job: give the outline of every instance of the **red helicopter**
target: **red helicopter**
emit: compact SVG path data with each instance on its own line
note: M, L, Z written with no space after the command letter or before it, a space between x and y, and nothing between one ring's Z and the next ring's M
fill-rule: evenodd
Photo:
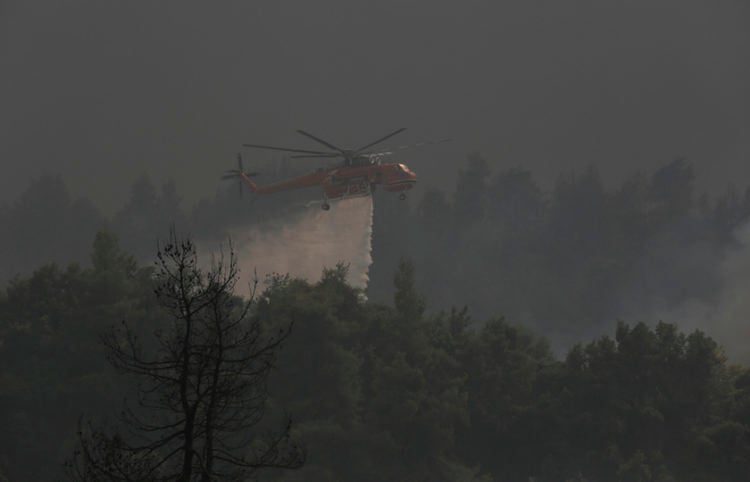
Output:
M312 173L262 186L258 186L252 179L258 173L247 173L243 171L241 155L238 155L238 169L226 171L222 179L231 179L236 178L248 185L253 192L260 194L272 193L287 190L321 186L323 191L323 202L321 206L323 210L331 209L328 201L370 195L379 184L387 192L400 192L400 199L406 199L405 191L411 189L416 182L416 174L403 163L382 163L382 158L392 155L397 150L448 141L448 139L402 146L391 149L376 151L367 150L380 143L404 131L401 127L387 135L354 150L340 148L303 130L297 132L314 140L332 150L322 151L280 147L256 144L243 144L244 147L266 149L294 153L290 158L343 159L342 165L335 167L321 168Z

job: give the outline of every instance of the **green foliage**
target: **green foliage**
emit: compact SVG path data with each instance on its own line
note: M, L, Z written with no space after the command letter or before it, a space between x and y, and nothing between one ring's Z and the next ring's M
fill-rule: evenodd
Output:
M551 337L565 330L590 328L623 290L654 289L667 301L681 298L669 285L680 273L673 265L686 252L697 252L706 211L698 211L692 196L690 170L679 162L654 177L635 176L613 193L604 190L594 170L562 179L551 197L544 196L527 173L513 169L486 179L477 165L472 180L483 182L488 191L470 202L485 202L486 211L463 230L450 229L456 207L435 190L414 211L393 204L380 214L394 221L378 247L397 269L385 278L391 287L386 304L366 301L364 293L347 285L345 265L326 271L316 284L284 276L271 277L251 316L268 330L293 324L268 383L271 405L262 428L272 428L289 413L294 419L293 436L304 440L308 449L307 465L298 472L270 475L281 481L385 480L620 481L745 481L750 470L750 370L729 364L717 343L702 332L684 333L674 324L617 324L612 334L573 346L561 361L552 356L548 341L514 322L542 327ZM80 413L107 413L124 392L104 363L96 334L123 319L138 320L140 332L148 332L161 325L152 295L154 270L141 268L110 234L98 233L90 254L91 266L46 264L27 277L17 277L0 292L0 394L5 409L0 415L0 480L53 480L59 477L57 462L71 452ZM482 307L471 314L507 306L510 316L471 319L468 308L437 310L456 301ZM721 214L724 234L743 219L743 202L727 202ZM390 239L398 241L408 259L387 250ZM427 239L411 225L431 230Z
M484 319L503 313L508 318L543 331L558 349L606 328L604 324L617 317L677 311L688 302L714 304L722 289L722 259L738 246L737 229L750 218L750 194L740 195L731 190L716 200L696 194L694 170L686 160L675 160L649 173L637 173L615 186L605 186L595 168L561 175L547 193L527 170L515 167L490 172L489 164L477 154L469 156L456 177L454 197L434 188L427 189L412 212L403 207L379 216L388 200L376 198L376 227L373 240L375 264L368 293L371 300L390 301L393 295L391 277L401 257L408 257L416 268L415 285L434 311L467 304L475 315Z
M425 303L423 299L416 291L414 269L413 262L404 259L400 259L398 270L394 278L395 293L394 296L394 305L397 311L405 323L414 322L420 320L424 312L425 307Z
M0 283L4 283L19 274L28 274L45 263L54 262L65 264L73 262L84 263L87 259L91 239L97 231L107 227L107 220L88 199L72 197L60 175L46 174L32 180L27 188L13 203L6 207L0 207Z
M154 324L152 294L150 290L149 269L137 268L109 234L99 233L96 237L93 257L98 258L96 269L84 269L74 264L63 270L54 264L44 265L27 278L15 278L0 297L0 396L5 401L0 423L5 429L0 444L0 472L4 471L11 480L59 480L59 463L73 445L78 418L84 410L96 416L116 405L122 391L115 383L98 342L98 335L106 326L117 323L124 318L137 319L143 325Z
M167 238L169 228L180 230L185 228L187 220L180 207L181 199L172 180L165 181L159 190L147 175L143 174L136 179L131 186L130 196L125 206L116 213L113 219L113 226L122 243L139 260L150 260L153 254L157 237Z
M454 203L455 225L464 228L470 226L484 217L487 211L487 204L486 187L490 174L490 170L487 161L478 153L474 153L467 157L467 166L459 172L454 197Z
M101 337L110 364L135 382L135 402L127 405L120 418L123 431L79 430L79 444L65 465L69 477L75 481L126 480L214 480L218 477L247 478L263 468L297 468L304 463L304 451L289 439L290 421L283 422L281 430L269 430L266 436L258 436L252 431L262 419L267 399L266 382L278 348L290 333L286 326L273 333L264 333L258 320L250 321L248 314L254 300L244 302L232 294L239 274L234 253L219 258L208 270L198 266L196 248L191 239L178 239L174 232L158 252L153 287L160 311L168 321L151 335L155 349L147 349L139 339L139 333L124 321L120 328L110 327ZM99 236L95 245L94 258L105 268L122 259L112 248L112 240Z
M490 162L477 153L469 155L456 177L455 189L427 188L421 198L404 201L379 190L375 197L374 263L370 270L369 299L390 303L394 295L393 276L401 258L408 258L415 268L414 285L434 311L467 304L479 319L488 319L500 313L517 322L543 331L557 350L594 332L601 334L609 320L651 313L671 313L689 303L715 304L722 291L722 261L739 246L738 228L750 218L750 189L731 188L714 199L696 192L696 176L689 162L678 158L650 172L636 173L617 185L605 186L595 168L562 174L550 189L545 189L530 172L517 166L492 172ZM293 202L309 198L309 193L299 192L240 203L233 187L198 202L188 216L173 181L158 183L143 174L132 183L127 203L107 221L87 199L74 199L59 176L45 175L33 180L19 199L0 208L0 283L18 274L28 275L43 263L53 261L63 266L72 261L88 267L88 242L96 231L110 225L126 248L139 262L150 258L160 232L164 236L170 226L185 226L200 239L222 239L235 223L246 225L268 217L276 217ZM294 173L282 162L271 161L260 169L273 181Z
M726 362L715 342L700 332L682 335L674 325L660 323L653 329L641 323L632 326L619 322L614 340L606 337L573 349L566 358L558 389L566 393L555 410L562 418L559 428L570 447L563 471L597 480L698 480L742 480L739 475L749 468L747 425L734 418L736 376Z

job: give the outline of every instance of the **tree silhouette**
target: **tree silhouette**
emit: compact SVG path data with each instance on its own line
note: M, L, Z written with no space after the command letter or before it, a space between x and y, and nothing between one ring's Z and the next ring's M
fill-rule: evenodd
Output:
M458 173L454 198L454 213L456 225L461 228L466 228L481 220L487 212L487 186L490 174L490 170L486 160L477 153L473 153L467 159L467 166Z
M232 294L239 273L234 255L219 258L208 271L200 268L194 244L189 240L179 240L173 233L168 242L158 253L155 294L162 308L169 314L170 322L156 331L153 350L146 350L134 330L125 323L101 336L110 362L118 370L137 379L137 403L128 405L120 417L131 437L116 433L110 435L90 425L79 430L79 448L67 465L69 475L76 480L215 480L220 477L238 480L262 468L298 468L304 463L304 450L289 439L290 422L280 431L258 437L253 429L262 419L267 398L266 381L279 348L290 332L290 324L271 335L264 334L258 319L248 316L253 301L244 302Z

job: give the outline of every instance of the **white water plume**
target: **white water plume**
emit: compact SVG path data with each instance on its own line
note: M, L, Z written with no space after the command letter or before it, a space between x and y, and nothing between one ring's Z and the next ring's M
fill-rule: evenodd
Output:
M369 281L368 272L372 261L371 248L373 213L373 202L370 196L330 202L330 211L323 211L318 203L301 209L301 212L292 218L286 217L230 230L230 235L240 270L240 281L238 285L238 294L245 295L244 288L252 282L256 272L261 283L268 274L284 274L314 282L320 279L323 268L333 268L339 263L347 264L349 268L347 281L354 287L365 289Z

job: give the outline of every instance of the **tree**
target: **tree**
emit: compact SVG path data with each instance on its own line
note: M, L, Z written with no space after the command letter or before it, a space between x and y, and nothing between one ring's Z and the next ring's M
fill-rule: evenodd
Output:
M61 480L63 476L58 459L61 454L69 453L76 442L75 427L83 405L90 417L102 417L120 398L117 384L105 360L103 347L96 342L96 334L106 327L125 319L138 320L140 326L153 326L158 319L150 281L153 269L136 266L133 259L119 249L116 238L101 231L96 237L91 257L94 267L86 269L74 264L64 267L47 264L26 277L18 277L8 283L0 297L0 389L3 408L0 419L5 435L0 443L0 470L11 480ZM39 459L49 462L40 465Z
M320 281L313 283L284 276L274 276L269 279L268 287L259 298L257 310L259 317L279 326L294 320L295 328L277 362L278 368L268 381L272 407L281 406L295 414L294 436L304 440L309 449L305 467L299 471L279 473L281 481L323 481L346 480L368 481L383 480L372 464L373 445L371 432L361 423L360 416L363 398L360 374L362 359L357 346L361 340L361 331L368 325L360 290L346 284L347 271L344 265L339 264L334 268L324 270Z
M694 205L694 187L695 175L691 164L683 158L678 158L655 171L651 178L649 195L654 205L654 215L659 222L670 222L689 215Z
M455 224L462 228L466 228L479 221L485 216L487 207L487 185L490 174L490 169L485 159L481 157L479 153L473 153L467 159L467 166L458 173L454 198L454 206Z
M53 261L58 263L85 262L88 252L89 241L97 231L105 227L107 223L103 216L89 200L84 198L74 198L69 192L60 175L46 174L32 180L22 194L12 203L5 208L0 207L0 282L4 282L19 274L26 274L45 263Z
M541 419L546 419L545 437L556 442L550 449L542 449L538 443L530 454L544 453L544 460L536 462L544 470L539 473L539 480L560 480L580 474L589 480L724 481L746 480L750 450L747 426L735 410L741 406L742 371L730 368L718 345L711 339L699 331L686 335L678 331L677 326L660 322L653 328L641 323L632 326L619 322L614 338L603 337L585 345L576 345L569 353L563 366L547 383L539 398L550 400Z
M394 305L399 315L403 317L408 322L415 322L420 319L424 312L425 308L425 303L423 297L417 293L415 282L415 276L413 263L410 260L402 258L399 262L398 270L394 276L394 284L395 288L394 299Z
M555 363L546 341L520 326L515 326L500 317L487 321L478 332L469 336L463 344L463 352L457 354L460 365L466 374L467 410L470 422L467 428L459 431L456 445L463 461L481 466L482 470L491 473L496 480L526 480L538 470L543 454L549 458L552 434L549 425L545 426L544 413L540 406L543 400L537 388L542 372ZM459 326L469 323L453 314Z
M402 258L393 280L395 291L393 300L394 308L384 307L372 310L366 334L363 338L364 351L361 374L364 397L362 417L370 433L376 434L381 442L373 451L378 459L389 461L386 467L378 468L378 480L475 480L476 468L466 465L456 456L455 431L466 423L466 394L463 387L464 376L453 353L459 349L451 345L462 339L465 315L451 316L444 324L442 317L429 322L424 315L426 305L415 285L415 270L411 261Z
M151 254L157 235L164 227L182 222L182 216L177 214L179 207L179 199L169 183L164 183L161 199L158 190L148 175L142 174L131 184L130 196L126 205L114 215L113 223L124 245L139 261L147 259Z
M444 280L451 278L453 271L453 258L444 256L444 253L453 251L460 231L452 229L451 222L445 222L452 219L452 208L444 192L435 188L428 188L416 208L414 215L412 244L415 248L412 253L418 278L416 282L426 295L427 301L438 306L452 299L454 292Z
M512 240L518 239L522 242L533 241L541 224L546 207L543 193L533 178L530 171L519 168L513 168L500 172L493 177L488 189L488 208L493 222L502 233L504 238Z
M232 295L239 271L232 252L227 259L222 256L207 270L200 269L194 244L189 240L178 240L173 232L168 242L158 253L155 295L171 321L155 331L154 350L145 350L136 332L126 323L105 333L102 338L110 363L121 372L137 379L136 404L127 406L120 419L132 436L84 427L79 430L79 448L67 465L69 475L76 480L214 480L225 477L237 480L262 468L298 468L304 463L304 450L289 439L291 421L280 431L258 438L253 429L262 419L267 398L266 381L279 348L290 333L290 324L270 336L263 332L259 320L249 316L253 300L245 302Z

